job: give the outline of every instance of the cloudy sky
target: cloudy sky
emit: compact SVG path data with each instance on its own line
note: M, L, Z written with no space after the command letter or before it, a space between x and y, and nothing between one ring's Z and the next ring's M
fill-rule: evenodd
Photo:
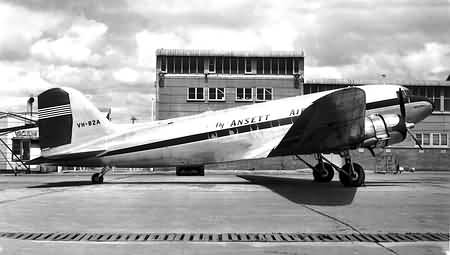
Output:
M132 114L142 120L150 118L150 108L155 76L155 49L160 48L255 50L304 50L306 55L305 64L305 79L322 78L376 79L385 74L392 79L421 79L444 80L450 73L450 0L348 1L328 0L256 1L216 0L198 1L168 0L164 1L104 0L1 0L0 8L0 111L23 111L28 96L34 96L49 87L68 86L81 90L100 108L112 107L114 121L128 122Z

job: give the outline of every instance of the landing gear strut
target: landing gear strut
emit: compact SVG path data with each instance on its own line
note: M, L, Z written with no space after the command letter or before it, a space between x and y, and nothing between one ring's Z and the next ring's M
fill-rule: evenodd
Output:
M345 164L342 168L342 171L339 171L339 177L340 181L344 186L349 187L358 187L363 185L365 180L365 175L364 170L361 165L352 162L350 155L348 151L345 151L342 156L345 158Z
M319 153L316 158L318 160L318 164L315 166L313 166L308 163L300 157L297 155L295 156L313 170L313 175L315 183L316 182L320 182L322 183L329 182L333 179L334 175L333 165L327 162L324 162L324 157Z
M102 184L104 179L103 177L107 172L111 170L111 167L107 166L103 167L100 173L94 173L91 178L92 183L95 184Z
M365 175L364 170L361 165L352 162L349 151L345 151L339 155L345 159L345 163L342 168L334 164L322 155L323 154L318 153L316 157L318 164L315 166L313 166L301 158L300 156L296 155L295 156L313 170L314 181L319 182L329 182L333 179L334 173L333 169L339 172L339 179L342 184L347 187L358 187L363 185L365 180Z

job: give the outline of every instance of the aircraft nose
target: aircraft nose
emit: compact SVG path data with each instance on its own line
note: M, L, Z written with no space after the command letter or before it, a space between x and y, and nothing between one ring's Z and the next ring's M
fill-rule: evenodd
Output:
M420 96L411 96L411 100L414 104L413 108L409 117L411 118L412 122L416 123L423 120L424 119L430 115L431 115L434 110L434 104L429 98Z

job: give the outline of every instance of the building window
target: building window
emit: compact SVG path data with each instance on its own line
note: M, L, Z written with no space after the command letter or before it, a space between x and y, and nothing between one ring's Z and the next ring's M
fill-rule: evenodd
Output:
M198 57L197 60L197 72L200 73L204 73L205 71L205 66L204 64L205 60L204 59L206 58L202 57Z
M234 57L233 57L229 60L231 60L231 74L237 74L238 72L238 59Z
M434 106L434 111L445 111L445 109L441 109L441 100L440 91L441 87L434 87L414 86L407 87L413 95L426 97L431 100ZM445 105L445 100L444 103Z
M167 59L167 72L170 73L174 73L174 57L170 56L168 56Z
M273 90L272 88L256 88L256 100L259 101L267 101L272 100Z
M416 133L416 138L417 142L421 145L423 145L422 133Z
M446 133L416 133L416 138L419 144L423 146L434 147L447 147L448 145L448 134Z
M428 133L424 133L423 136L423 145L426 146L430 145L430 134Z
M245 59L243 58L238 58L238 73L241 74L245 74Z
M209 88L208 91L208 100L211 101L225 101L225 88Z
M292 58L287 58L286 60L286 64L287 74L289 75L294 73L293 70L293 63L294 59Z
M263 58L257 58L256 63L256 73L259 74L263 74Z
M160 68L161 72L167 72L167 57L165 56L161 56L161 64Z
M432 134L432 145L435 146L440 145L440 134Z
M444 90L444 108L443 110L447 112L450 112L450 87L445 87L443 88Z
M253 101L252 92L252 88L236 88L236 101Z
M208 72L211 73L215 73L216 71L216 61L214 57L210 57L208 63Z
M293 69L294 74L299 73L299 61L296 59L294 59L293 62L294 62Z
M181 68L182 66L181 61L182 63L182 58L180 57L176 57L174 58L175 66L175 73L179 74L180 72L181 74Z
M204 88L187 88L187 100L190 101L203 101L204 99Z
M248 74L252 73L252 59L246 58L245 61L245 73Z
M272 58L272 65L271 70L272 68L272 74L277 75L278 73L278 58Z
M230 74L230 69L231 71L230 64L230 59L229 57L225 57L224 60L223 69L223 73L226 74Z
M221 74L223 73L223 57L216 57L216 73Z
M282 58L280 58L279 61L279 74L281 75L285 75L286 73L286 64L285 66L286 59Z
M183 57L182 60L182 73L184 74L188 74L190 72L189 67L189 57Z
M12 139L12 150L13 154L12 157L12 161L18 161L18 157L21 160L30 160L30 145L31 141L29 140L16 139Z
M442 133L440 134L441 136L441 143L439 143L443 146L447 146L448 144L448 140L447 133Z
M264 58L263 64L264 68L263 67L264 71L264 74L269 75L271 74L271 59L269 58Z
M193 74L198 73L197 68L197 58L195 57L190 57L189 60L189 73Z

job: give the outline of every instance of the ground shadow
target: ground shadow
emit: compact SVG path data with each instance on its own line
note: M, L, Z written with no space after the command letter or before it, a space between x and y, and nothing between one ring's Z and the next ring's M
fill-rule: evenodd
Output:
M121 181L106 181L102 184L94 184L90 181L62 181L60 182L53 182L45 183L37 185L29 186L26 188L43 188L66 187L71 187L93 185L154 185L169 184L175 185L179 184L186 185L229 185L235 184L244 185L254 185L251 183L240 181L182 181L144 181L146 182L140 181L131 181L127 182Z
M350 187L344 187L339 181L333 181L329 183L318 183L311 180L283 177L249 175L237 175L240 177L252 183L266 187L278 194L291 201L299 204L316 205L338 206L351 204L358 189Z

